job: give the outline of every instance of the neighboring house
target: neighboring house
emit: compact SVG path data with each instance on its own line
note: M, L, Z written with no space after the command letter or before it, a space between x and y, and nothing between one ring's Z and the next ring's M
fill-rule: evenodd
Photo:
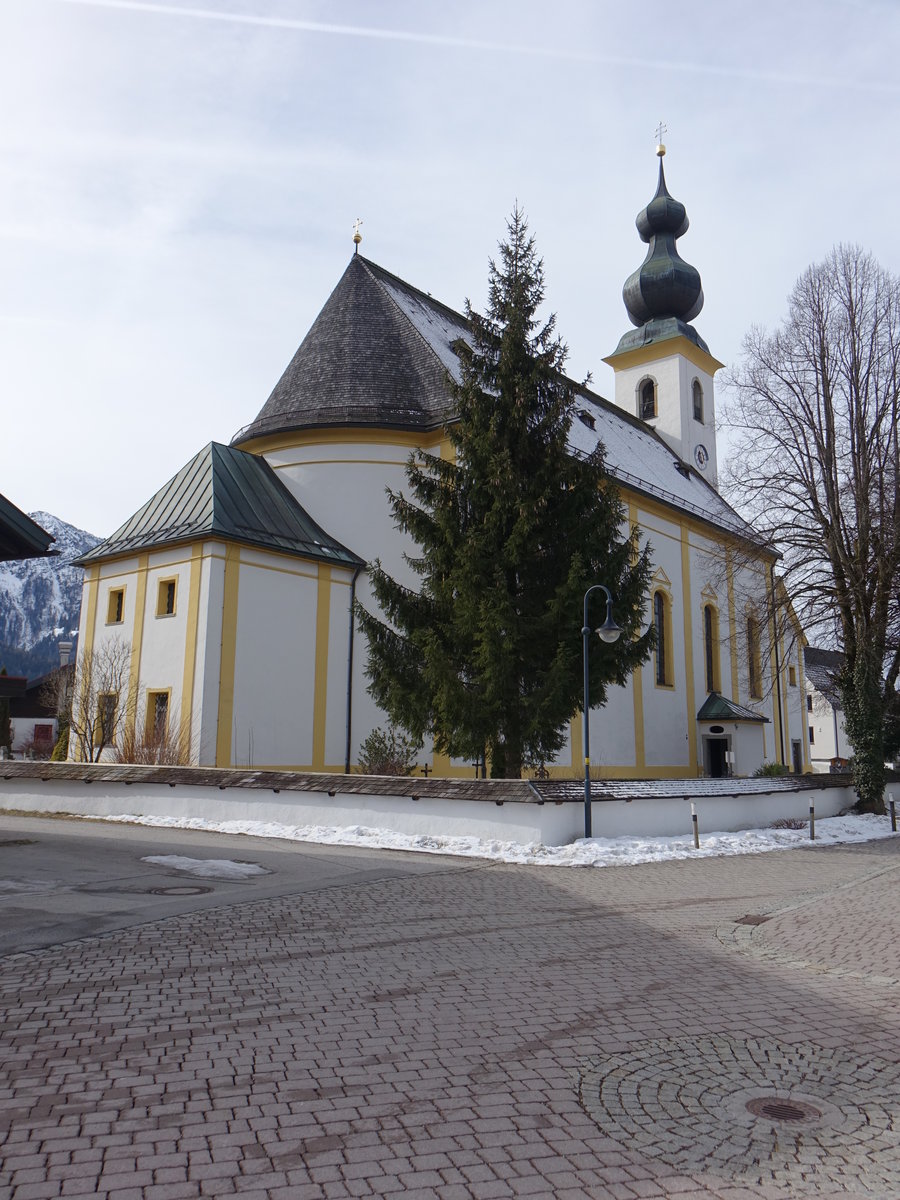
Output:
M85 572L78 659L119 638L131 648L128 722L174 728L196 764L324 771L352 770L365 736L388 721L366 691L366 646L352 617L353 601L374 605L365 563L377 558L398 579L415 582L404 556L416 548L395 529L385 491L406 489L405 465L411 453L453 454L446 427L456 419L450 378L460 378L456 346L470 337L465 317L356 253L262 410L227 446L210 443L124 525L82 559ZM688 228L684 207L668 194L660 161L658 193L637 220L648 258L625 285L625 303L634 328L606 360L616 373L613 403L580 386L570 441L572 453L588 453L602 440L610 474L618 481L627 524L639 526L650 545L654 571L646 618L655 623L660 644L652 658L593 715L592 756L607 777L668 778L751 772L766 759L809 770L799 628L774 643L769 601L776 592L776 555L718 493L714 376L721 365L690 323L703 305L699 274L675 252L675 239ZM565 749L547 770L568 778L582 770L581 721L574 717ZM441 776L470 775L472 764L440 756L426 745L419 761ZM572 614L573 637L580 638L581 611Z
M29 681L26 688L10 700L10 712L13 738L12 749L14 755L33 755L38 758L49 757L55 744L58 731L56 703L52 697L53 689L48 686L57 673L53 672ZM71 674L74 670L74 663L60 668Z
M840 652L807 647L804 652L806 675L806 700L811 763L815 772L828 772L833 769L838 769L853 756L853 748L846 735L841 700L835 680L845 658Z
M50 547L55 538L0 494L0 562L11 561L46 556L53 553Z

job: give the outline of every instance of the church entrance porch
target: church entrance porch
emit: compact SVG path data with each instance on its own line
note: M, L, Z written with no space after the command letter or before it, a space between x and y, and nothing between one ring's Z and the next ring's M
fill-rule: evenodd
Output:
M724 734L712 735L703 737L703 762L705 774L712 778L725 778L729 773L729 752L731 748L731 738Z

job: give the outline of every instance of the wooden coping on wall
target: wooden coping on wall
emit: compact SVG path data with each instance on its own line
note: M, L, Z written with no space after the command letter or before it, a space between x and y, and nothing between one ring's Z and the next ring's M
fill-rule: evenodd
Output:
M327 795L408 796L413 799L458 800L498 803L584 803L583 780L478 780L375 776L193 767L8 760L0 762L0 780L23 779L113 784L146 784L285 792L314 792ZM592 798L598 802L745 794L749 795L850 786L850 775L807 774L772 778L706 778L667 780L592 780ZM900 774L888 772L888 784L900 782Z

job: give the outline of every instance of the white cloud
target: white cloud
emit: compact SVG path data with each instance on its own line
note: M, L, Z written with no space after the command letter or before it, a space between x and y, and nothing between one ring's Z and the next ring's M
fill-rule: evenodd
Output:
M692 224L679 248L701 270L708 304L695 323L718 358L733 359L749 323L777 321L794 277L839 240L862 240L889 267L900 255L893 200L898 183L890 92L898 87L892 49L900 34L896 6L762 2L739 10L685 0L676 23L661 0L634 6L594 0L559 0L551 14L536 0L442 6L387 0L375 9L360 1L221 0L192 5L11 0L4 7L0 57L0 106L16 116L0 132L0 390L22 432L4 443L1 490L26 509L45 508L101 534L114 529L211 437L226 440L259 410L347 262L353 218L363 216L364 253L450 304L483 303L487 265L516 197L528 213L546 263L549 305L557 311L576 377L593 368L597 388L608 393L610 380L602 361L627 327L620 286L644 255L632 222L655 188L654 130L661 117L669 126L666 166L672 192L686 203ZM40 446L42 471L18 448Z

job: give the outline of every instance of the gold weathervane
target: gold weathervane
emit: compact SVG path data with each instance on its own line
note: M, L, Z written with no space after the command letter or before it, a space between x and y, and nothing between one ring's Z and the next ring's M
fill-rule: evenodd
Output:
M656 154L661 158L666 154L666 148L663 142L663 136L667 131L667 127L661 120L655 132L657 141Z
M354 229L353 240L355 247L354 253L358 253L358 247L362 240L362 236L360 232L360 228L363 222L360 218L357 218L354 223Z

